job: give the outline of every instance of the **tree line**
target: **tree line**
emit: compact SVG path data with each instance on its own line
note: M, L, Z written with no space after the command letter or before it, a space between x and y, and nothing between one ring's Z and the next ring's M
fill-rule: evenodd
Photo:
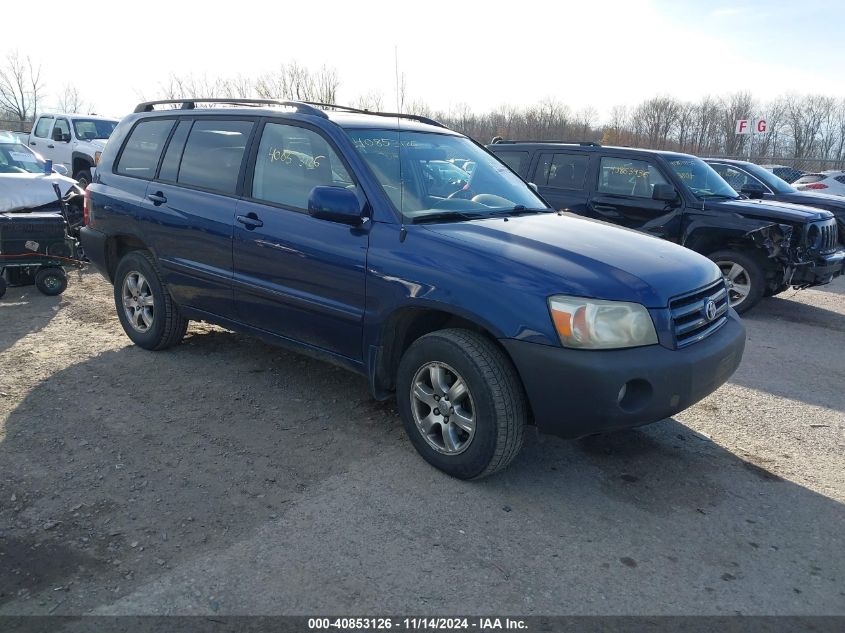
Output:
M434 118L484 144L496 136L509 139L583 141L677 151L701 155L748 157L757 161L769 160L782 161L813 169L845 167L845 100L823 95L788 93L769 101L757 100L749 91L717 96L708 95L692 103L667 95L657 95L634 106L614 105L602 121L595 106L574 109L556 98L548 98L532 106L506 105L481 113L465 102L444 110L431 108L423 99L409 99L405 75L399 75L396 94L386 98L378 91L359 92L347 105L370 110L392 110ZM219 76L171 75L147 98L183 98L190 97L257 98L338 103L341 80L336 70L328 67L310 68L294 62L280 65L275 71L256 75ZM47 98L40 65L14 51L0 65L0 119L29 123ZM69 113L93 109L73 85L65 85L50 108ZM769 128L766 134L735 135L736 120L765 116Z

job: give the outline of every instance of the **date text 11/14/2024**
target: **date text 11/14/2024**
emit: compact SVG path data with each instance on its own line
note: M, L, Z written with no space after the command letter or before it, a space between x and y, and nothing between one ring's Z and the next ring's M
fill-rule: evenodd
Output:
M455 617L446 618L432 617L354 617L342 618L308 618L308 630L334 630L365 631L398 630L426 631L457 630L493 631L500 630L526 630L527 626L524 620L509 618L483 617L477 618Z

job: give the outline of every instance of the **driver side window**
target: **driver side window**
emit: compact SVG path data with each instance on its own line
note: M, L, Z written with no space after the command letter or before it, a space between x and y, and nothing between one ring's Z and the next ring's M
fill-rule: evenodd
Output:
M755 182L744 173L727 165L717 164L712 166L717 173L738 193L747 182Z
M602 157L600 165L598 187L598 192L608 194L621 195L642 198L651 198L654 185L668 183L656 166L642 160L607 157Z
M70 127L68 121L65 119L57 119L54 126L53 131L53 135L54 139L57 135L57 132L61 134L63 138L68 138L70 135Z
M319 134L309 129L285 124L267 123L263 130L256 159L252 185L252 198L299 209L307 209L309 196L313 188L319 186L332 186L354 189L355 185L345 166L327 141Z

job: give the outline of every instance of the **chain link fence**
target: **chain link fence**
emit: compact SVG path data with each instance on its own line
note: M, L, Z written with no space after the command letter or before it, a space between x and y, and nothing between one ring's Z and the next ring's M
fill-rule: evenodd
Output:
M8 120L0 119L0 131L23 132L28 133L31 131L32 121Z
M755 156L750 159L751 162L761 165L780 165L793 168L805 172L819 172L827 170L845 170L845 160L812 158L766 157ZM747 156L718 156L722 158L748 161L749 157Z

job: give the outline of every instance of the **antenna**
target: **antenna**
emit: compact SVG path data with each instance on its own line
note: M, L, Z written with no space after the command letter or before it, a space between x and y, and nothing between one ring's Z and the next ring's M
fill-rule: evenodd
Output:
M399 72L398 65L398 45L394 45L395 72L396 99L397 112L401 114L402 112L402 105L400 102Z

